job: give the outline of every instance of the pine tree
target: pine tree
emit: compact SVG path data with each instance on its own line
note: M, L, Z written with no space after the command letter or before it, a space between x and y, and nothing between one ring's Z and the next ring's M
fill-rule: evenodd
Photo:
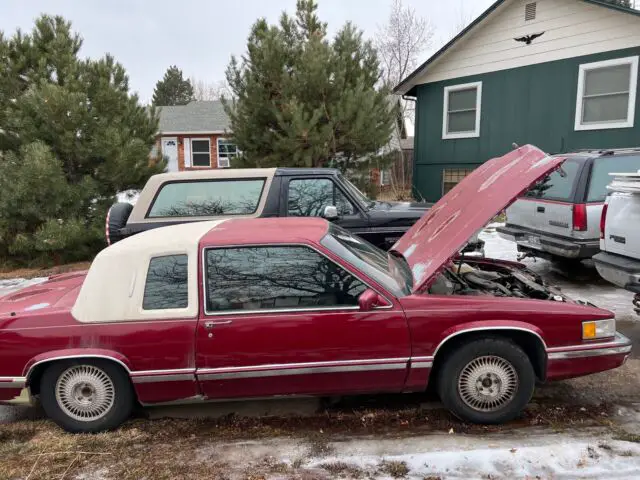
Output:
M364 41L362 32L349 23L342 27L331 41L327 39L327 25L319 20L314 0L298 0L295 18L283 13L278 25L270 25L262 18L254 24L248 39L246 54L239 60L233 56L227 71L227 80L233 95L233 100L223 99L235 140L244 156L238 166L302 166L307 167L338 166L346 170L357 168L368 169L367 163L389 140L393 128L394 114L387 90L378 87L381 72L376 51L368 41Z
M156 106L161 106L184 105L194 100L194 96L193 87L189 79L184 79L182 71L176 66L172 66L167 69L164 75L163 79L157 82L153 93L152 104Z
M164 163L150 160L149 155L158 127L157 113L141 106L137 96L130 94L125 69L110 56L97 60L81 60L78 56L82 40L62 17L41 16L30 34L16 33L10 38L0 38L0 256L18 261L84 259L103 245L105 215L117 192L142 186L150 175L164 170Z

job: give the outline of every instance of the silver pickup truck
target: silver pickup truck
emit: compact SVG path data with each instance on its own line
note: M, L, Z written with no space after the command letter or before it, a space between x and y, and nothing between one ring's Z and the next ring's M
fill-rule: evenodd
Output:
M550 259L565 259L580 260L590 258L600 251L600 218L607 193L606 186L611 181L610 173L621 171L637 171L640 167L640 149L614 149L616 150L583 151L561 155L568 157L561 169L551 174L524 195L508 208L506 225L497 229L500 236L516 242L521 256L532 256Z
M640 314L640 169L636 173L616 174L612 183L607 187L611 192L607 199L603 209L601 224L601 236L600 245L602 252L592 257L599 273L604 279L618 286L636 294L634 301L636 313Z

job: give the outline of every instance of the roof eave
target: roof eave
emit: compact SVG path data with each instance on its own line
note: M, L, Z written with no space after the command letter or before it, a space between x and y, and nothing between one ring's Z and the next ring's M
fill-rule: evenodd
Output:
M413 82L424 70L427 67L441 56L452 46L478 24L507 0L497 0L471 23L427 60L417 68L405 79L393 89L393 93L403 95L410 95L415 96L416 86ZM622 6L604 2L600 0L582 0L582 1L614 10L631 14L636 16L640 16L640 10L631 9Z
M226 130L212 130L200 131L186 130L184 131L158 131L157 135L163 136L170 135L211 135L230 134L230 132Z

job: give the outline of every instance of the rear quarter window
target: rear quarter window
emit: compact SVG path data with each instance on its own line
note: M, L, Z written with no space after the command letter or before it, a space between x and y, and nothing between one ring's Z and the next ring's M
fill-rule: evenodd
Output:
M539 182L526 193L525 197L569 202L573 200L578 179L583 163L568 158L561 166L564 175L557 170L552 173Z
M634 173L640 170L640 155L632 155L628 156L601 157L594 160L587 193L587 202L600 202L605 200L607 193L606 187L613 179L610 173Z
M187 263L188 259L187 255L182 254L180 255L171 255L151 258L146 279L142 306L144 310L182 309L188 307L188 267Z
M236 215L248 215L256 212L261 198L265 182L263 179L244 179L183 181L164 184L157 194L147 214L147 218L180 217L198 217Z

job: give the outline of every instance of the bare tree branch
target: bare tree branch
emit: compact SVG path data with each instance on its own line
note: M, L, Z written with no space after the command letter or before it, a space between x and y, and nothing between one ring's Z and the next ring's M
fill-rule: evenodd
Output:
M209 101L220 100L223 96L228 99L230 99L232 95L227 83L223 81L209 82L191 77L190 82L193 88L194 97L196 101Z
M379 26L376 35L375 44L380 58L385 68L383 80L387 86L392 87L396 86L417 67L422 53L431 47L435 31L434 25L426 18L420 17L412 7L403 5L403 0L392 0L389 17L385 25ZM398 98L398 106L400 113L400 121L395 123L395 133L397 140L406 135L405 130L406 121L413 123L415 112L413 102ZM392 186L406 190L404 168L404 154L400 150L401 168L398 185L392 178Z

